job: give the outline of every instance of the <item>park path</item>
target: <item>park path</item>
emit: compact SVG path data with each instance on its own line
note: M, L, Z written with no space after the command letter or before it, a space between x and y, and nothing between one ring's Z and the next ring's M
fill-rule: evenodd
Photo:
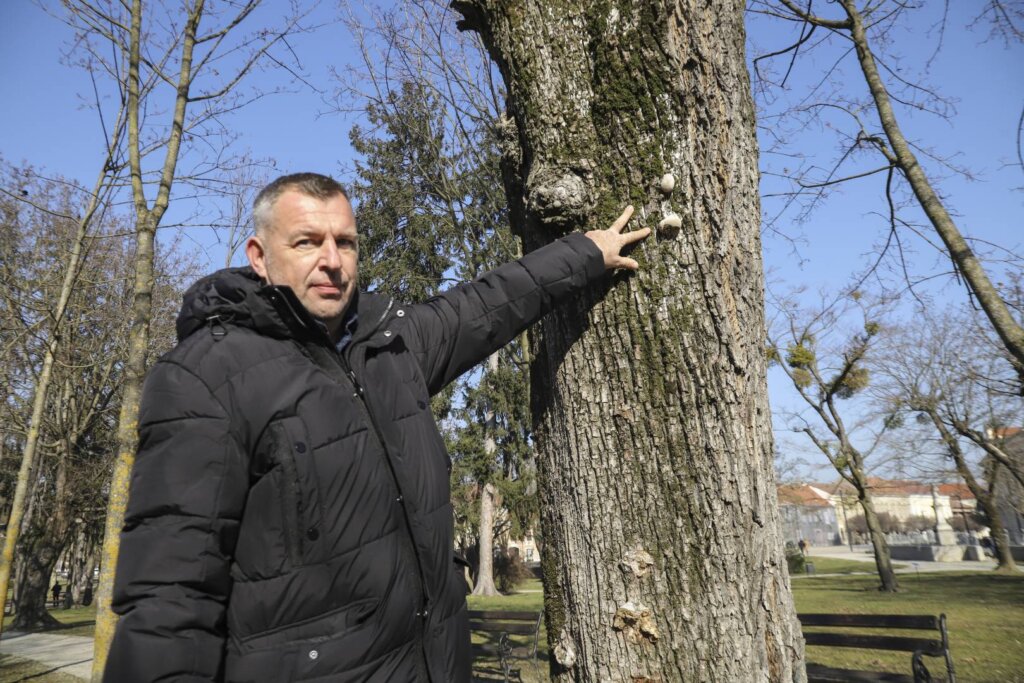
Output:
M53 672L59 671L86 680L91 677L93 650L93 641L90 637L62 635L47 633L4 632L0 644L0 654L38 661L50 667Z
M906 560L892 560L896 564L907 565L901 569L895 569L896 573L906 573L946 571L992 571L997 563L992 559L986 558L979 561L937 562L921 561L917 562ZM874 573L874 558L870 545L855 545L852 550L845 546L813 546L808 548L807 555L813 561L813 557L825 557L848 560L859 561L866 563L865 573Z

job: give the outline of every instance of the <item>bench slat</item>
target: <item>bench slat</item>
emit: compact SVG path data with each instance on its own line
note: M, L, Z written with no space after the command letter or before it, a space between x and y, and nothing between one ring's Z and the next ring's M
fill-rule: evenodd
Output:
M489 622L470 620L470 630L488 632L501 632L519 635L533 635L536 631L536 623L496 622Z
M928 639L888 636L835 633L805 632L804 637L807 645L875 649L910 652L920 651L931 656L942 656L944 652L941 641Z
M481 610L468 610L469 619L484 620L500 620L537 622L539 618L539 612L521 611Z
M811 614L798 614L801 623L806 626L843 626L889 628L924 629L936 630L940 629L938 617L927 615L880 615L858 614L826 614L815 613Z

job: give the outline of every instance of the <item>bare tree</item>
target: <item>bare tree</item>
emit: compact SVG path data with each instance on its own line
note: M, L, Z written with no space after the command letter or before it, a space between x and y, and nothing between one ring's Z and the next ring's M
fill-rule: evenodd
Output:
M809 408L813 417L810 421L799 412L787 417L794 423L793 429L804 434L827 459L844 482L853 487L866 522L883 591L894 592L900 588L892 566L889 548L881 521L874 507L869 479L868 456L882 445L885 428L871 430L867 425L847 422L841 402L852 398L869 386L869 373L866 360L882 328L881 319L886 303L868 303L859 292L847 292L814 310L802 312L792 301L776 299L773 303L778 314L770 326L768 337L768 354L789 379L803 403ZM861 330L844 333L843 324L851 316L859 317Z
M900 108L934 111L943 115L949 108L936 91L910 82L878 52L896 21L914 10L913 4L897 0L861 3L854 0L837 0L837 16L812 10L812 3L801 0L755 0L749 4L752 11L802 25L799 39L792 45L761 57L789 59L789 69L798 54L805 54L831 37L847 46L832 71L850 54L855 57L867 89L867 102L856 102L852 96L804 105L803 110L817 116L824 111L842 111L850 126L841 126L844 151L832 169L817 179L796 178L800 189L818 200L826 189L844 181L876 174L884 178L890 233L884 248L895 247L903 254L900 232L908 229L923 234L912 222L900 217L894 186L906 182L918 207L923 211L929 230L940 239L935 247L943 250L983 311L1008 353L1024 392L1024 327L1014 318L971 244L958 225L918 158L922 148L908 139L901 126ZM1014 23L1021 16L1018 3L988 2L981 16L996 21L1004 37L1021 37ZM881 165L849 174L844 172L846 160L868 150L880 156ZM893 87L910 92L909 99L893 93ZM938 162L951 168L947 159Z
M0 264L5 324L4 367L9 379L2 408L4 425L26 439L30 433L35 439L35 452L26 484L25 505L18 529L15 629L49 628L58 624L46 611L52 568L74 538L82 540L81 555L90 555L103 519L120 395L120 371L125 355L130 288L131 242L124 240L125 224L109 208L98 212L92 219L86 246L75 268L77 276L66 302L63 298L67 251L79 235L81 223L72 217L89 197L63 178L43 178L37 170L4 168L0 205L15 259ZM174 314L164 302L181 291L181 277L194 276L190 260L179 252L161 260L157 339L167 348L166 328L173 325ZM58 344L53 342L54 307L63 304ZM166 267L180 277L172 279ZM46 379L48 392L40 387Z
M64 320L94 228L94 222L103 214L121 167L117 160L117 152L125 131L127 112L122 106L118 111L112 133L108 138L100 170L91 191L78 190L82 195L74 199L82 202L81 209L72 214L71 202L66 201L55 210L43 204L37 204L27 188L8 186L3 193L50 218L74 224L75 229L66 244L66 255L62 260L63 275L59 289L51 292L44 305L45 313L36 316L22 331L29 334L40 332L45 336L41 368L32 389L32 412L25 429L21 464L11 506L0 564L0 595L6 599L15 552L21 530L21 524L29 501L44 411L48 401L55 359L59 351ZM6 343L15 343L21 334L17 334ZM11 285L20 288L22 284L15 281ZM16 214L16 207L11 207L8 212Z
M1006 427L1020 425L1024 419L1024 403L1019 396L1005 390L1016 381L1005 360L1005 352L996 340L987 338L977 316L963 310L904 327L887 340L886 349L874 363L879 380L874 392L894 421L908 414L917 416L932 429L945 453L974 496L989 525L996 550L998 569L1014 572L1016 568L994 496L998 480L994 465L1001 465L1020 482L1024 480L1015 460L1004 450L1002 437ZM983 465L985 454L989 467Z

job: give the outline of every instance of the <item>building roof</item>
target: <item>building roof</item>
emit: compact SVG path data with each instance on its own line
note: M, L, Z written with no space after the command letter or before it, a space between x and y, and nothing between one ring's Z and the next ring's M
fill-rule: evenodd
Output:
M986 436L990 439L999 439L1006 440L1019 434L1023 431L1021 427L1013 427L1003 426L1005 427L991 428L992 427L986 429Z
M931 495L932 484L911 480L891 480L878 477L868 477L868 484L871 495L876 497L887 496ZM811 485L831 495L854 494L855 490L853 486L844 480L840 480L830 483L817 483ZM945 496L955 496L959 495L961 499L974 498L968 488L962 483L938 484L938 494Z
M806 484L784 484L777 487L778 499L780 505L799 505L819 507L830 507L831 503L827 498L822 496L814 487Z
M939 494L963 500L972 499L976 498L967 485L963 483L948 483L939 485L938 490Z

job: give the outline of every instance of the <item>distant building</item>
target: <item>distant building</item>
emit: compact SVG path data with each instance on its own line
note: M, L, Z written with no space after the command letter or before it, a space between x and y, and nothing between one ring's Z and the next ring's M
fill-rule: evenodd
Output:
M785 540L797 542L801 537L813 544L849 542L847 522L863 514L854 487L845 481L832 482L778 485L778 496ZM972 515L977 501L964 484L938 484L933 498L933 485L911 480L892 480L870 477L868 483L875 510L878 514L886 514L896 521L905 522L913 518L940 519L945 527L956 515ZM855 534L854 542L862 541Z
M532 530L527 530L522 539L507 539L506 544L509 553L516 553L527 563L539 562L539 553Z
M839 528L836 515L836 510L825 492L808 484L788 484L778 486L777 492L784 540L796 544L802 539L813 545L830 545L836 543L839 536Z

